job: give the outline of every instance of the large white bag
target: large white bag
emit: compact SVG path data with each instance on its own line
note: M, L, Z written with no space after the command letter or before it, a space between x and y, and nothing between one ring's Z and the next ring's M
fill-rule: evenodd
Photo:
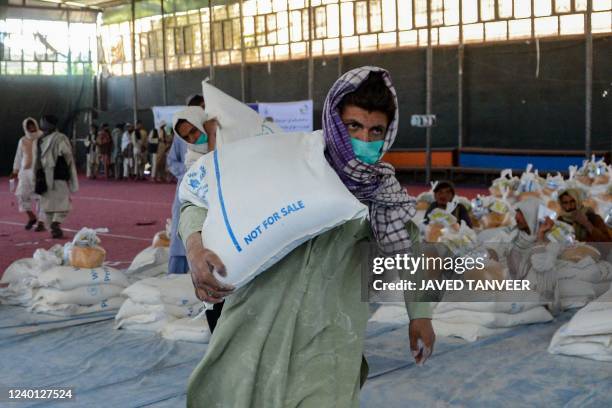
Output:
M30 307L30 311L36 313L45 313L58 316L73 316L91 313L100 312L111 311L119 309L124 301L124 298L120 296L116 296L109 299L105 299L95 304L84 306L76 304L50 304L44 301L37 301Z
M202 235L204 246L216 252L227 268L228 277L219 277L220 281L240 287L280 260L288 253L302 243L349 220L365 218L367 214L367 207L358 201L346 188L324 157L324 140L321 132L276 134L247 139L224 146L202 157L188 170L181 184L179 194L181 200L195 203L208 208L208 214L203 226Z
M250 137L283 132L277 125L271 122L264 122L264 119L255 111L248 106L223 92L205 81L202 84L203 95L205 100L205 110L209 118L216 118L219 124L216 135L216 139L217 148L226 144Z
M128 298L123 304L117 315L118 320L134 316L140 315L157 314L167 316L172 316L179 319L187 317L193 317L199 315L204 309L204 305L201 303L193 305L183 306L165 304L153 305L134 302L132 299Z
M473 342L480 339L509 331L512 328L488 328L477 324L467 323L451 323L439 320L432 320L432 325L436 336L443 337L459 337L469 342Z
M149 278L141 280L133 284L123 291L123 294L128 297L134 302L150 305L166 305L187 306L201 303L195 295L195 292L190 274L173 274L155 278Z
M7 283L11 284L13 283L22 282L26 279L37 276L39 272L38 268L38 264L35 259L31 258L24 258L16 261L9 265L7 269L4 272L0 280L0 283Z
M189 317L173 321L169 323L162 329L161 334L165 339L177 341L176 340L200 343L208 343L211 334L205 319Z
M116 285L88 285L69 290L61 290L50 288L43 288L38 290L34 296L34 301L40 301L50 304L66 304L89 305L93 305L100 302L120 295L124 288Z
M152 246L145 249L135 256L131 264L125 273L128 279L132 282L149 277L155 277L169 273L168 272L169 248L165 247L154 247Z
M519 325L546 322L553 320L553 316L542 306L541 306L521 312L512 314L508 313L496 313L458 310L441 313L435 313L433 317L434 321L443 321L448 323L469 324L474 324L493 329L518 326Z
M605 361L612 361L612 290L610 290L592 302L576 313L569 322L562 326L554 335L549 346L548 351L553 354L560 354L573 355L596 360Z
M68 290L83 286L108 284L123 287L129 286L129 282L122 272L113 268L104 266L99 268L89 269L81 269L70 266L58 266L40 274L36 281L36 286L46 287L50 287L62 290Z

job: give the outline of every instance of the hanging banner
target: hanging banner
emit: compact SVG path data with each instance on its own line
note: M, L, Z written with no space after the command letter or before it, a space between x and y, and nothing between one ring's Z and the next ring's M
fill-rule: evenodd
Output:
M313 132L313 100L305 100L300 101L279 103L258 103L258 112L263 118L273 122L286 132Z
M159 128L162 120L165 121L167 126L172 126L172 121L174 113L186 108L182 105L177 105L175 106L155 106L151 108L153 113L154 120L154 124L155 128Z

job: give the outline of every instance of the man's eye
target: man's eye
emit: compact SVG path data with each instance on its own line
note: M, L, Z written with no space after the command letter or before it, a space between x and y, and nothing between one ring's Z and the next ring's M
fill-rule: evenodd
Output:
M349 123L347 126L349 130L355 130L360 129L360 126L358 124L354 123Z

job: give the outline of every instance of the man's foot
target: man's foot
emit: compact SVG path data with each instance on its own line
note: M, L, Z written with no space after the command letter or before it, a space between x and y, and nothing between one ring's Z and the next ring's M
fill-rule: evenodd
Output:
M56 239L63 238L63 232L60 227L60 223L56 222L52 222L54 223L51 223L51 236Z
M35 229L36 232L39 232L46 231L46 228L43 222L39 221L36 228Z
M30 219L26 225L25 224L25 229L27 230L31 230L34 225L36 224L37 220L35 217L34 219Z

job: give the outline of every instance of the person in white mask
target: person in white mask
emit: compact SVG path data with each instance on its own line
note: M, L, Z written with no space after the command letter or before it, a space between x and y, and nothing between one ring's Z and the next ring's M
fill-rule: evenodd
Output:
M187 144L187 152L185 158L185 166L187 169L204 154L215 149L216 141L216 120L208 120L208 116L201 107L190 106L176 113L173 118L173 129L176 135L184 140Z
M34 211L34 202L38 201L38 197L35 193L34 166L36 158L37 144L37 140L41 137L43 133L39 128L37 121L33 118L29 117L23 121L24 136L19 140L16 153L13 167L13 171L10 177L12 179L18 178L17 186L15 193L17 199L19 211L27 213L28 221L25 226L25 230L30 230L38 222L35 231L44 231L45 227L42 219L38 219Z

